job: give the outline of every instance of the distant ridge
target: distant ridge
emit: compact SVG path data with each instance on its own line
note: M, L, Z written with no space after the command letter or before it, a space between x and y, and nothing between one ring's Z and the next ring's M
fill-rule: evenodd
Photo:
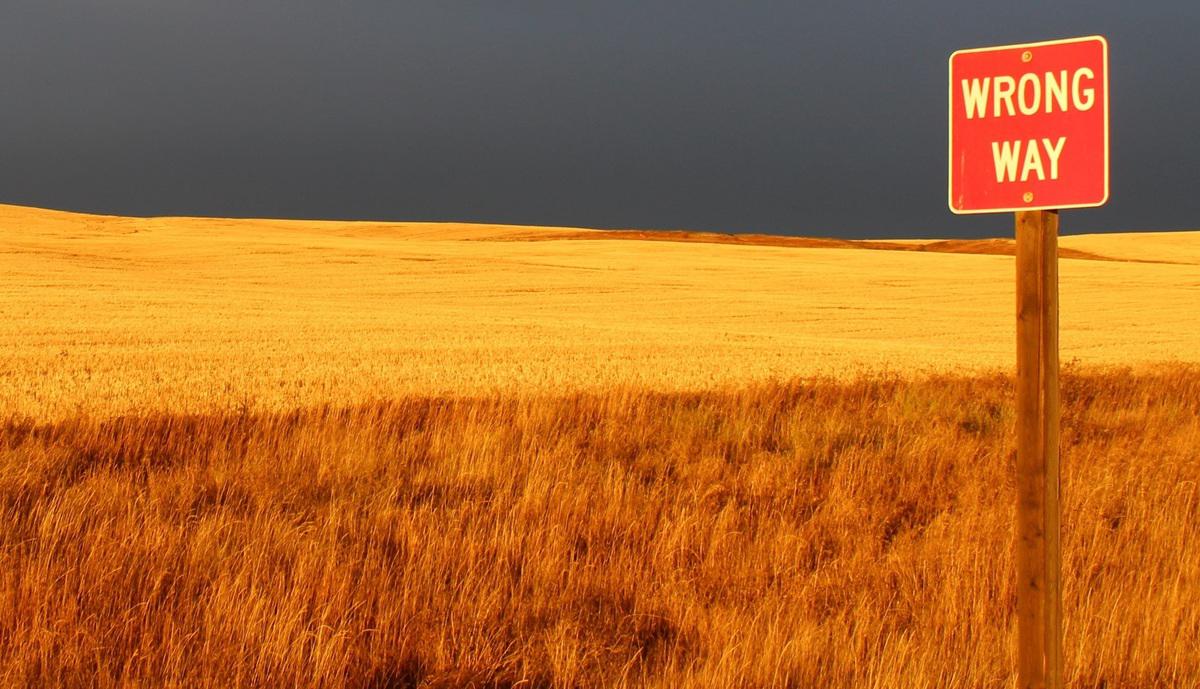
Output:
M120 216L80 213L26 206L0 204L0 224L18 223L44 227L69 225L78 228L136 231L145 225L180 227L195 223L279 229L304 229L341 235L370 236L400 236L431 239L500 241L631 240L700 243L818 249L849 249L1010 256L1015 254L1015 241L1007 238L930 240L856 240L836 238L757 234L741 234L680 230L621 230L566 227L453 222L425 222L201 217L197 216ZM1070 235L1060 238L1059 257L1068 259L1190 265L1200 263L1198 231ZM1146 249L1126 253L1131 243L1153 245ZM1143 238L1133 243L1135 233Z

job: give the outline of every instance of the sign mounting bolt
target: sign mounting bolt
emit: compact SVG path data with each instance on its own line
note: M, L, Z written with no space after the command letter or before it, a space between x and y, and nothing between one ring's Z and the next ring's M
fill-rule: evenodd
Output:
M1025 50L1021 55L1022 62L1027 63L1031 62L1033 57L1031 50Z
M1034 198L1033 192L1025 192L1023 195L1023 201L1026 203L1031 203Z

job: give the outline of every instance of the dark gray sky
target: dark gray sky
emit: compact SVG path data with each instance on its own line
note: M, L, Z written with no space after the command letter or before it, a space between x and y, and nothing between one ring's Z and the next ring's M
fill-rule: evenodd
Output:
M483 221L604 227L679 228L834 236L978 236L1011 233L1011 215L955 217L946 209L946 59L954 49L1100 33L1110 39L1113 195L1107 208L1064 213L1063 231L1200 228L1200 2L1111 0L952 2L813 2L490 0L2 0L0 27L0 202L112 213Z

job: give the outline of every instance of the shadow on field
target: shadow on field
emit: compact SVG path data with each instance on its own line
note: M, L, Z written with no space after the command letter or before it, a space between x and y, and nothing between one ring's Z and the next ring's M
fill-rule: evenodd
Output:
M154 415L46 423L8 418L0 429L0 679L12 686L79 687L128 685L406 687L602 687L1007 686L1013 601L1010 579L1012 386L1006 377L800 381L719 392L664 394L632 390L554 398L398 399L349 408L320 407L273 414ZM1200 677L1200 553L1200 368L1177 366L1144 371L1068 372L1063 376L1064 564L1067 675L1072 686L1182 687Z

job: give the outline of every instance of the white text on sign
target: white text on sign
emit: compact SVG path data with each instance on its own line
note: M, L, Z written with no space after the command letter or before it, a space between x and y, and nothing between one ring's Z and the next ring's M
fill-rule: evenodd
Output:
M1096 104L1094 87L1084 86L1084 81L1091 82L1096 78L1091 69L1085 67L1076 70L1070 76L1066 69L1057 73L1047 72L1040 76L1034 73L1027 73L1017 78L1009 76L986 77L982 79L963 79L961 83L967 119L985 118L989 115L988 103L989 95L992 101L991 117L1014 116L1018 113L1027 116L1038 114L1043 108L1046 114L1053 113L1056 106L1060 112L1067 112L1070 106L1079 111L1088 111Z
M966 119L1023 115L1030 116L1040 113L1066 112L1071 108L1085 112L1095 106L1095 89L1088 85L1096 79L1093 71L1085 67L1074 71L1044 72L1040 75L1032 72L1016 77L1006 75L961 80ZM1060 137L1055 141L1048 139L1020 141L996 141L991 144L997 183L1024 181L1035 175L1038 180L1057 180L1059 176L1059 162L1067 137ZM989 96L992 108L988 108Z
M1059 137L1055 143L1045 138L1039 140L992 142L992 149L997 183L1017 181L1018 160L1022 160L1021 151L1024 143L1025 153L1020 169L1019 181L1025 182L1034 174L1039 181L1047 180L1047 171L1041 153L1041 147L1045 147L1049 170L1049 179L1057 180L1059 176L1059 160L1066 142L1067 137Z

